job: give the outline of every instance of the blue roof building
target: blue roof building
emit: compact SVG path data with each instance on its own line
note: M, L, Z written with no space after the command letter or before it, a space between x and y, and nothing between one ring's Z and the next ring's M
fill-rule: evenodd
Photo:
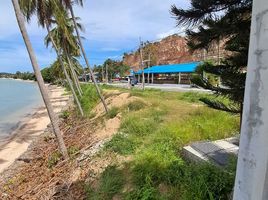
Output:
M153 66L149 68L144 69L144 73L147 74L147 73L154 74L167 74L184 73L193 73L198 65L201 63L199 62L192 62L190 63L172 64L167 65L163 65ZM142 74L142 70L138 70L140 71L135 72L135 74Z
M166 65L162 65L154 66L144 69L144 74L147 74L145 78L147 81L145 82L151 83L149 82L156 83L173 83L186 84L190 84L190 74L193 73L201 62L189 62L191 63L172 64ZM135 75L138 75L138 79L140 83L140 75L142 74L142 70L138 70L140 71L134 72ZM152 76L150 78L149 74L150 75Z

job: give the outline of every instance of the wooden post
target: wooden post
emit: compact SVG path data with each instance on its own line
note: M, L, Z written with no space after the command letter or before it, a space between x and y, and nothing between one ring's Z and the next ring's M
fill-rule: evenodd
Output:
M238 162L233 199L236 200L268 200L268 119L268 105L267 101L268 93L268 31L268 5L267 0L253 0L253 7L249 50L247 74L242 122L240 141L239 148Z

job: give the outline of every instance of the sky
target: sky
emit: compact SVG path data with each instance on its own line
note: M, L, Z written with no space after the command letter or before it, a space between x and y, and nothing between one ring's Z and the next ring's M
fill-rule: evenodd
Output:
M170 13L170 7L174 4L179 7L186 8L190 0L114 0L84 0L84 8L75 6L75 12L76 16L80 17L85 30L82 34L84 38L84 44L91 66L101 64L108 58L120 60L124 52L130 52L138 47L139 43L139 36L144 41L153 41L181 31L180 28L176 28L176 22ZM18 27L11 1L9 0L1 0L0 11L0 72L32 71L32 67L23 41ZM44 39L46 32L38 24L34 17L27 26L28 33L36 54L40 68L48 67L56 58L52 48L46 48L44 44ZM84 65L82 58L80 63Z

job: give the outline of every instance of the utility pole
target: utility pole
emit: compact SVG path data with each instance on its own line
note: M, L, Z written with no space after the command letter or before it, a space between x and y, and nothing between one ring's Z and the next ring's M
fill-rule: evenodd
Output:
M147 81L149 85L150 81L150 75L149 71L151 62L150 63L151 59L151 55L149 53L148 66L148 81Z
M142 90L145 90L145 81L144 72L144 68L143 53L143 44L141 40L141 37L140 40L140 58L141 62L142 76Z
M102 82L104 82L104 66L102 64Z
M264 200L268 199L268 117L268 106L267 102L268 92L268 39L267 35L268 25L268 5L267 0L253 0L253 5L249 52L247 70L247 76L245 90L244 107L243 111L242 124L239 148L238 161L233 200Z
M108 84L108 65L107 62L105 66L106 68L106 79L105 77L106 80L106 84Z

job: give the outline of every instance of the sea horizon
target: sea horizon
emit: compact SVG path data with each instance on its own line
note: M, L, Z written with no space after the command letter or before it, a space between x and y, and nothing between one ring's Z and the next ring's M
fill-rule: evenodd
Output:
M37 83L33 81L25 81L18 79L0 78L0 92L1 90L0 97L0 140L4 138L11 136L11 133L17 129L21 124L29 115L33 114L34 110L43 105L43 102L38 87Z

